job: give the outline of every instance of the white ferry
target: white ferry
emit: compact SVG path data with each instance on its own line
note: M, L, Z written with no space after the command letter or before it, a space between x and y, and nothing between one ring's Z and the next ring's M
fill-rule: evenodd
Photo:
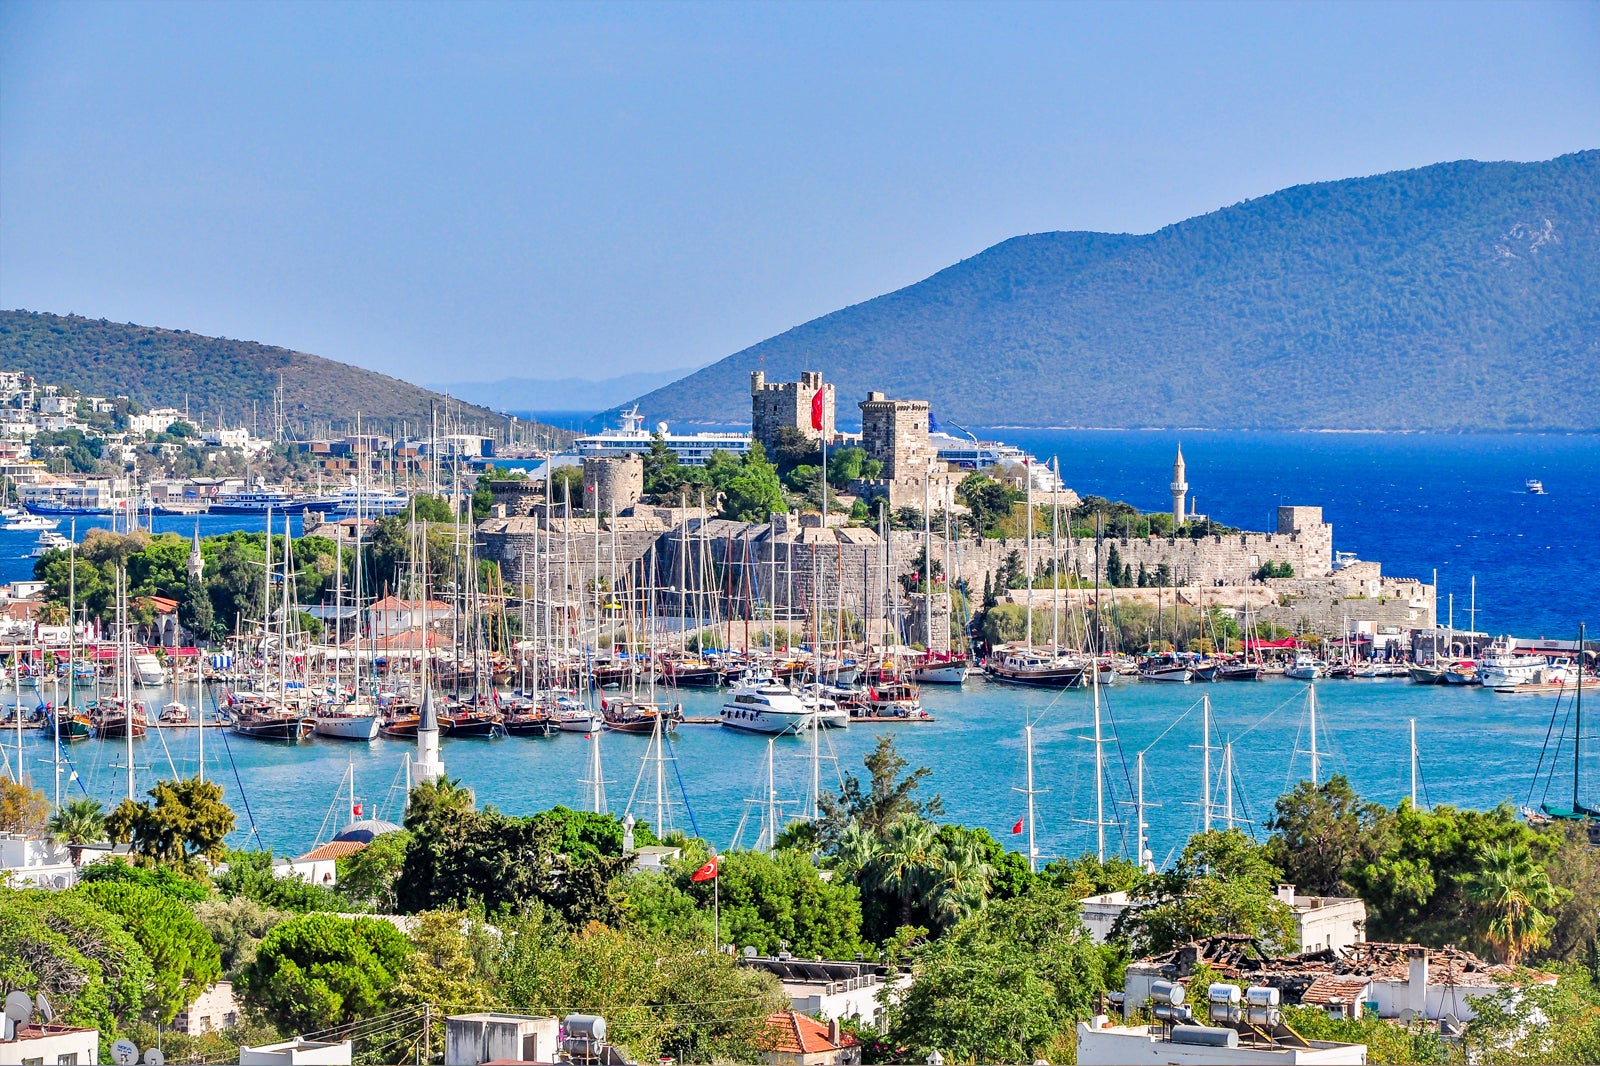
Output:
M1494 644L1477 662L1477 676L1483 685L1490 688L1508 688L1523 684L1547 681L1552 678L1546 676L1551 664L1545 656L1514 652L1506 641Z
M644 419L635 407L622 415L622 424L619 428L580 438L574 443L574 451L580 458L593 457L617 458L632 454L643 454L649 450L653 434L643 428ZM715 450L741 456L750 450L750 435L746 433L714 432L692 434L672 433L665 422L658 424L656 430L664 439L665 444L676 454L680 463L689 466L705 466Z

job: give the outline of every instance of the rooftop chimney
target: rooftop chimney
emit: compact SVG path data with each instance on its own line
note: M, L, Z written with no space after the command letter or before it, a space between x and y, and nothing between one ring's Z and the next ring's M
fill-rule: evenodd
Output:
M1414 946L1407 948L1409 962L1408 999L1410 1007L1421 1018L1427 1017L1428 953L1426 947Z

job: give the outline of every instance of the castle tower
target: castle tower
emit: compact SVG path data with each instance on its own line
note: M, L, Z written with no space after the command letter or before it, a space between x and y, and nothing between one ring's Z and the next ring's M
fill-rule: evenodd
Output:
M196 520L191 547L187 562L187 572L190 579L196 583L200 582L203 576L204 560L201 552L200 541L198 533L198 522Z
M1175 530L1184 523L1188 488L1185 465L1180 442L1173 467L1173 475L1170 487L1172 498L1172 511Z

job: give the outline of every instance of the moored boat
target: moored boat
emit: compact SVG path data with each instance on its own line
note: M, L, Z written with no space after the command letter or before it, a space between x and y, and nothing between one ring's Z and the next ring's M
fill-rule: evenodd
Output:
M309 739L313 735L315 720L288 710L263 707L244 711L235 715L231 729L236 734L254 739L295 743Z
M810 727L815 712L798 695L769 675L752 675L741 679L725 697L720 713L721 724L726 727L748 732L782 735Z
M378 712L367 704L351 703L339 705L329 705L318 709L314 716L314 731L316 735L330 738L369 741L379 736L380 722Z
M1046 653L1036 649L1007 647L998 650L984 662L985 673L992 680L1007 684L1038 687L1065 688L1082 684L1088 664L1087 660Z
M1293 661L1284 671L1284 676L1291 679L1313 681L1324 676L1324 667L1310 653L1302 650L1297 652Z

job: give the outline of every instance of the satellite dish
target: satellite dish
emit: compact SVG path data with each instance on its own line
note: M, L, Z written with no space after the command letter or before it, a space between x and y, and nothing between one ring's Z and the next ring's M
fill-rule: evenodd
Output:
M111 1045L111 1055L117 1066L135 1066L139 1057L139 1049L133 1042L125 1038L120 1038Z
M1410 1026L1415 1019L1416 1015L1415 1010L1411 1008L1404 1008L1397 1017L1402 1026Z
M26 1024L31 1018L34 1004L32 998L25 992L15 989L6 996L4 1008L5 1017L17 1023L19 1027Z
M36 1004L40 1018L43 1023L48 1024L54 1020L55 1014L52 1006L42 991L36 998Z
M165 1061L163 1053L157 1048L149 1048L144 1053L143 1060L146 1066L164 1066Z
M1447 1013L1441 1017L1439 1024L1441 1033L1448 1038L1458 1038L1464 1033L1464 1027L1459 1018L1454 1013Z

